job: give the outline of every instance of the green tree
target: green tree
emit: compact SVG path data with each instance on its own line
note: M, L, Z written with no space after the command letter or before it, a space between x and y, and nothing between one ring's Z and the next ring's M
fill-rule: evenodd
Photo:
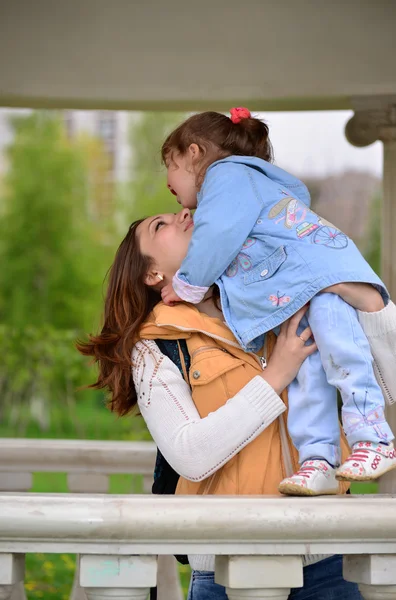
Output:
M14 140L8 150L9 170L5 180L4 215L0 224L1 258L0 286L1 290L0 321L15 326L28 323L34 327L50 323L63 329L82 325L78 308L84 292L78 265L78 258L82 250L83 237L82 232L86 210L86 187L83 165L79 152L71 148L64 136L59 120L45 113L34 113L30 116L13 120Z
M97 144L87 144L86 140L69 141L65 135L61 120L50 113L33 113L29 116L13 120L14 138L8 150L9 167L2 190L0 225L0 338L6 359L0 363L1 409L10 411L11 422L22 424L28 420L27 414L35 413L42 426L49 427L51 413L58 404L70 412L74 405L76 388L95 377L87 372L86 363L74 349L74 342L81 331L97 329L102 307L102 282L114 251L114 242L103 235L111 230L109 214L102 215L100 210L92 210L95 192L105 169L103 161L95 173L91 155L103 157ZM104 205L101 198L95 207Z
M137 122L131 123L130 142L132 151L131 174L131 184L124 202L124 213L128 221L144 216L148 216L156 213L173 212L178 209L175 197L168 191L166 183L166 171L161 162L161 156L160 152L162 144L168 134L181 122L186 118L186 113L164 112L147 112L142 114Z

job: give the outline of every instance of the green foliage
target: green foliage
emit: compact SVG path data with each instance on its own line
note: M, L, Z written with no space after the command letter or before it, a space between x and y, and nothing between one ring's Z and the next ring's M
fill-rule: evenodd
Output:
M115 250L106 237L111 228L111 219L101 222L96 218L92 221L92 180L97 187L98 177L93 178L88 158L94 147L95 156L100 156L99 145L78 140L73 142L66 139L60 119L48 113L33 113L29 116L12 120L14 139L8 150L9 168L1 189L0 240L0 337L3 353L0 369L1 412L11 424L18 423L18 435L24 435L33 419L43 428L48 428L53 414L59 406L71 418L76 400L76 387L94 381L95 374L74 348L74 341L83 331L97 329L102 308L102 281Z
M6 179L5 214L1 222L2 256L2 267L0 277L2 294L1 311L1 321L14 326L28 321L32 325L40 326L49 322L60 327L70 326L70 316L77 314L76 305L80 296L77 255L81 248L81 239L76 228L78 221L78 208L84 204L84 174L79 156L64 143L59 122L45 114L33 114L27 118L14 121L15 140L8 152L11 167Z
M166 172L165 168L161 163L161 146L167 135L181 122L186 118L186 114L180 113L147 112L142 114L138 121L131 126L130 140L133 151L133 159L131 167L131 179L130 194L132 201L125 202L125 214L129 221L158 213L174 212L180 209L175 197L167 190Z

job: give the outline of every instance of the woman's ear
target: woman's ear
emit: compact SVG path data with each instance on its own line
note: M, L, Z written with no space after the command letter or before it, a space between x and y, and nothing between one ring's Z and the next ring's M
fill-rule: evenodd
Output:
M153 271L151 271L146 274L144 283L149 286L153 286L158 285L158 283L163 281L164 277L161 273Z

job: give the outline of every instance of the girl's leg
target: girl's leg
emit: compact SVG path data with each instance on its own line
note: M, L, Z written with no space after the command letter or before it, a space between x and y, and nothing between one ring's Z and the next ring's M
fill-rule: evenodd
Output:
M337 394L336 389L328 384L326 375L323 369L319 352L315 352L304 361L296 378L288 388L289 409L288 416L288 429L292 440L299 453L299 460L301 467L298 472L282 481L279 487L281 493L289 495L301 495L305 496L338 493L339 486L335 478L336 471L335 467L339 465L340 457L340 433L337 406ZM298 333L308 325L307 320L302 319Z
M357 584L345 581L342 574L342 556L336 555L304 568L304 587L292 589L288 600L363 600L358 588Z
M316 458L322 458L334 466L339 464L340 458L340 433L337 406L337 390L328 383L318 350L304 361L295 380L291 383L288 389L289 410L288 415L288 430L294 444L299 453L299 460L300 464L309 459ZM303 320L300 327L301 331L309 324Z
M344 430L350 445L355 446L353 456L357 445L361 444L363 450L359 452L350 465L355 474L351 479L363 478L372 479L396 466L396 459L393 452L393 445L385 446L395 438L385 418L384 407L384 397L376 380L372 364L372 357L367 339L359 323L356 311L337 296L332 294L319 294L311 300L308 319L320 353L322 363L329 383L340 390L343 404L342 415ZM362 460L370 454L369 460ZM375 464L372 470L370 464ZM352 463L356 466L352 468Z
M193 570L191 576L190 585L188 595L188 600L228 600L225 589L226 588L214 582L214 572Z

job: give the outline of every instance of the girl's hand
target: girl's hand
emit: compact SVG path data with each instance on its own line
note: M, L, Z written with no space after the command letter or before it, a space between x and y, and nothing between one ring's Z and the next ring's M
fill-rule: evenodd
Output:
M280 333L277 339L275 346L265 370L261 375L274 390L279 395L295 378L304 360L316 351L317 347L314 342L307 346L306 343L312 336L312 330L308 327L299 335L296 333L301 320L308 308L308 305L301 309L292 317L281 325Z
M341 283L329 287L323 290L323 292L333 293L338 295L346 302L356 309L365 312L376 312L382 310L384 307L384 303L381 294L372 285L364 283Z
M182 300L176 293L173 289L172 284L166 284L161 290L161 294L162 300L166 305L171 306L178 302L181 302Z

